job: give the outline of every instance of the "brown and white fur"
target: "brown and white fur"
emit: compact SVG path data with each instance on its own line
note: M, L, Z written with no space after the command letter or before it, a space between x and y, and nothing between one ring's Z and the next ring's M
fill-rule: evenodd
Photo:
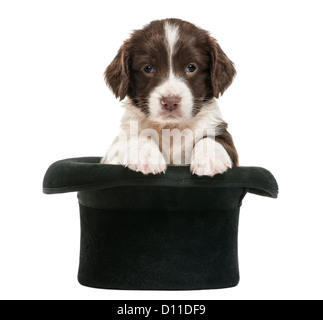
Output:
M134 31L130 38L124 42L117 55L105 72L106 83L120 100L129 97L124 104L125 112L121 122L121 132L100 163L125 165L133 170L147 174L151 173L155 174L165 172L167 164L190 164L192 173L201 176L212 176L238 165L238 156L231 136L227 130L227 125L223 120L216 100L231 84L236 72L233 64L224 53L217 42L205 31L188 22L177 19L166 19L152 22L141 30ZM137 140L131 140L131 126L135 123L140 134ZM135 161L130 161L133 151L139 151ZM213 136L205 134L209 130L213 130ZM151 134L152 129L157 134ZM122 140L120 136L127 137Z

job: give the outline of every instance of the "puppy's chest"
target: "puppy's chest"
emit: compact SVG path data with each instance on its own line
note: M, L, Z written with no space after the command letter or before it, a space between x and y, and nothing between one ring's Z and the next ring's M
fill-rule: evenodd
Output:
M200 139L203 134L196 133L190 129L178 130L180 129L163 129L159 135L159 146L160 150L164 156L169 162L169 164L174 165L182 165L190 163L191 158L193 149L196 141Z

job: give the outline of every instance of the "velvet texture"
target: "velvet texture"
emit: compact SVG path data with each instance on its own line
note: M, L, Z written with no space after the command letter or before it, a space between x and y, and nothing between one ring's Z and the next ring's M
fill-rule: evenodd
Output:
M81 226L81 239L80 262L78 279L81 284L98 288L152 290L185 290L233 287L239 283L238 249L237 239L240 207L247 192L269 197L276 198L278 193L278 187L275 179L270 172L262 168L250 167L233 168L224 174L213 177L198 177L191 174L188 166L168 167L166 174L145 176L120 166L99 164L100 158L93 157L62 160L55 163L49 168L44 178L43 189L44 193L50 194L77 191L80 208Z

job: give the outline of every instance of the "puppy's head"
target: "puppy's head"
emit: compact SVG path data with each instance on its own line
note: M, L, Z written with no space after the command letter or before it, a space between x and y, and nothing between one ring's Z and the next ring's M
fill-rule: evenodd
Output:
M115 58L105 71L105 78L108 85L118 98L123 99L128 96L135 107L139 108L149 119L160 122L179 122L185 119L193 118L201 109L206 102L212 99L217 98L227 89L232 82L235 75L235 69L232 62L228 58L214 39L205 31L188 22L176 19L167 19L152 22L143 29L135 31L130 38L123 45Z

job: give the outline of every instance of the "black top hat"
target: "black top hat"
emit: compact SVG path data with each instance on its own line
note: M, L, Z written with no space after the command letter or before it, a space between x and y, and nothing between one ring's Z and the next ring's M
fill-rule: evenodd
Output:
M222 174L211 177L199 177L191 174L188 166L168 167L166 174L146 176L117 165L101 165L99 157L60 160L49 167L44 179L43 193L50 194L78 191L81 220L81 248L80 252L79 281L83 285L100 288L122 289L169 290L181 290L223 288L237 285L239 281L238 250L237 242L239 214L242 201L247 192L269 197L276 198L278 194L277 182L271 173L263 168L253 167L235 167Z

